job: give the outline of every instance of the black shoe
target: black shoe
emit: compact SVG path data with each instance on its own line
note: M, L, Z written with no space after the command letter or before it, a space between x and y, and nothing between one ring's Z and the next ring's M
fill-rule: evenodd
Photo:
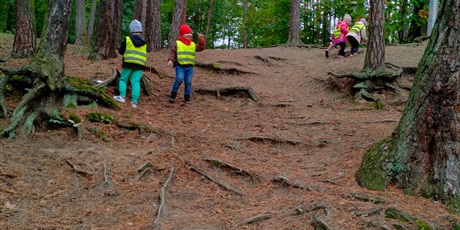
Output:
M191 103L190 95L184 95L185 104L186 103L188 104Z
M169 103L174 103L175 101L176 95L177 97L177 92L171 92L171 93L168 100Z
M326 50L325 53L326 58L329 58L329 51Z

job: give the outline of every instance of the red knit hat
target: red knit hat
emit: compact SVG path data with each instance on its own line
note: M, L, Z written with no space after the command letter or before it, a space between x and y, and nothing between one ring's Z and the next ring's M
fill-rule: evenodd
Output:
M181 25L179 29L180 35L181 36L185 35L183 34L191 33L192 31L192 30L188 25L184 24L182 25Z

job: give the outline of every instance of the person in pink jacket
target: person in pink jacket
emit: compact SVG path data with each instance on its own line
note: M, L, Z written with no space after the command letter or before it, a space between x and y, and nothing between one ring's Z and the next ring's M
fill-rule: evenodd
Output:
M346 13L342 21L339 21L339 22L335 27L331 35L332 41L330 45L327 49L325 54L327 59L328 57L329 59L329 53L333 47L337 45L339 46L339 50L338 57L340 59L344 58L345 53L346 37L346 36L349 31L349 26L351 23L352 19L350 15Z

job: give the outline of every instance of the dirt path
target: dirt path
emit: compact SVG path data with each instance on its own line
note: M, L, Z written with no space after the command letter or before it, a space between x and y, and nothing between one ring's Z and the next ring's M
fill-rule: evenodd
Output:
M175 73L166 64L167 50L149 54L149 64L170 76L163 78L149 74L154 82L154 95L141 97L138 109L134 110L127 104L122 105L122 111L111 111L100 107L92 108L84 106L75 111L82 116L93 111L103 111L114 115L117 120L140 122L162 130L161 134L124 130L112 125L93 124L85 121L82 126L95 128L107 134L109 141L103 141L85 129L83 141L78 142L70 130L40 131L27 140L0 140L0 228L5 229L151 229L158 217L159 229L313 229L312 225L318 217L335 229L377 229L397 223L413 229L413 225L397 220L385 218L385 209L394 207L426 221L431 225L449 229L451 225L444 217L449 215L443 205L438 202L407 195L394 187L384 191L371 191L360 188L355 179L362 155L372 144L389 135L398 123L402 107L387 105L384 110L374 110L371 103L354 104L348 95L330 88L328 71L341 72L360 71L364 58L364 53L342 60L324 58L324 49L269 48L238 50L207 50L198 54L198 59L205 63L216 63L225 68L237 68L253 74L219 74L196 67L193 88L213 89L232 86L251 86L259 97L259 103L240 96L217 98L211 95L193 94L192 104L184 106L181 93L176 104L167 104L167 96ZM70 46L66 61L66 74L92 79L107 78L120 59L90 62L81 48ZM385 60L405 67L416 67L423 53L424 46L388 46ZM359 200L355 193L383 199L386 203ZM211 163L210 158L236 166L240 171ZM159 215L161 189L165 189L164 204ZM142 174L140 167L150 162L151 168ZM170 182L165 187L171 168L175 172ZM290 185L281 183L274 178L289 179ZM7 65L17 65L22 61L8 60ZM113 88L107 88L113 94Z

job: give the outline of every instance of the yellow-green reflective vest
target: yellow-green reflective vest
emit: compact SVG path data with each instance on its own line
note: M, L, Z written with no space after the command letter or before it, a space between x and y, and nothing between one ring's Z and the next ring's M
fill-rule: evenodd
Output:
M341 35L342 33L341 28L344 23L346 24L346 22L343 22L343 21L337 25L334 29L332 33L333 34L333 38L336 39L338 39ZM348 26L347 24L347 28L348 30Z
M183 43L179 41L176 41L177 49L177 60L180 65L193 65L195 64L195 60L196 44L193 42L188 46Z
M126 50L123 56L124 57L124 61L128 63L132 63L144 66L146 65L147 57L147 52L146 50L147 46L146 44L142 46L138 47L135 47L130 37L126 37Z
M352 32L359 33L362 29L364 26L363 24L356 24L349 30Z

